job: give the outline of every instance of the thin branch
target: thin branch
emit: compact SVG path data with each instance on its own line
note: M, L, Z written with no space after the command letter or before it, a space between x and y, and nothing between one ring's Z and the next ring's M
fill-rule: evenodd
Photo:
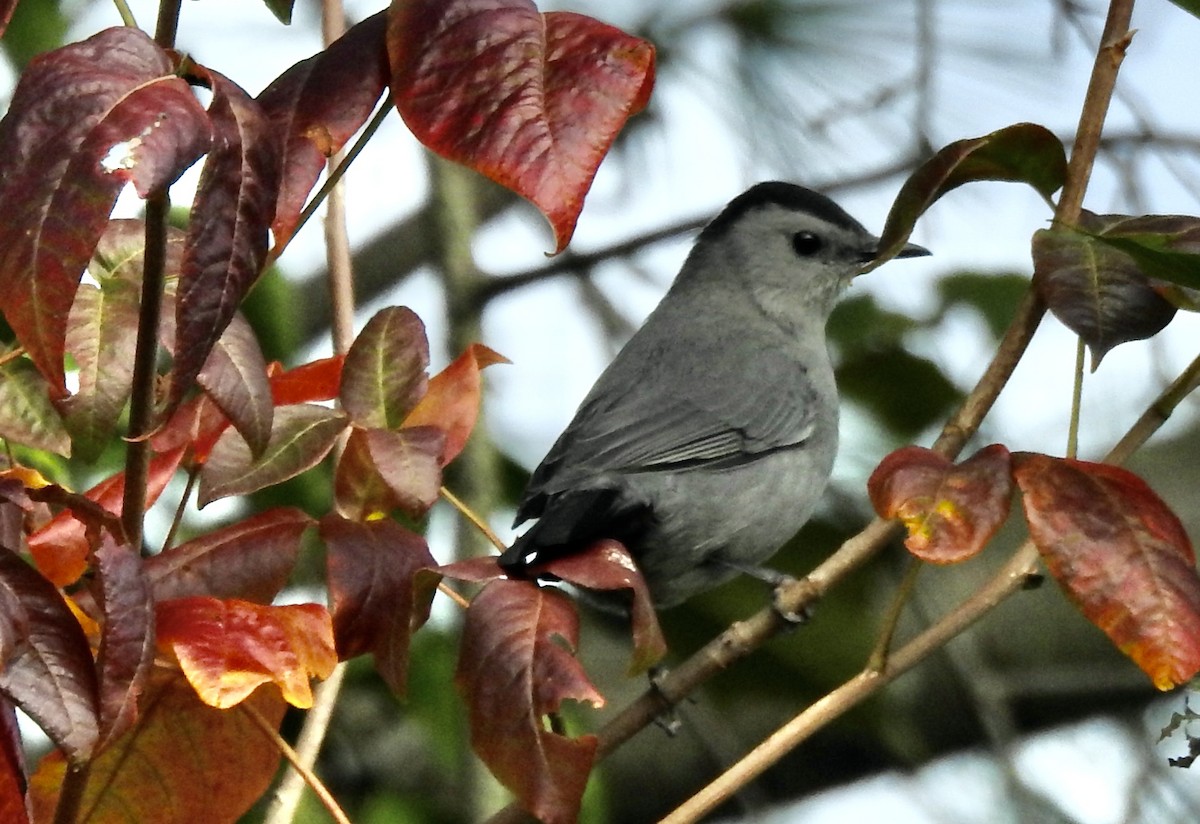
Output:
M78 818L88 780L90 770L88 764L73 764L68 766L58 798L53 819L53 824L75 824Z
M295 770L302 776L304 782L312 789L328 812L337 824L351 824L350 820L330 792L294 749L281 737L273 725L252 705L244 702L237 706L263 733L274 745ZM339 669L345 666L339 664Z
M457 509L461 515L470 521L501 553L508 548L489 526L485 520L446 487L442 486L440 490L441 496Z

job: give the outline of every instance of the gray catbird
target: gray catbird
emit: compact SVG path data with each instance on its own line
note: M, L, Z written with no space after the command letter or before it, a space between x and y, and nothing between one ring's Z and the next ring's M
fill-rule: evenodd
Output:
M516 523L538 519L498 560L507 573L521 575L534 565L584 548L601 538L613 538L626 545L644 576L657 608L674 605L764 562L800 529L814 510L828 481L837 447L838 398L825 335L826 322L841 290L877 255L879 240L826 196L792 184L765 181L735 198L702 232L665 298L602 374L531 479L518 508ZM911 243L898 254L906 258L929 253Z

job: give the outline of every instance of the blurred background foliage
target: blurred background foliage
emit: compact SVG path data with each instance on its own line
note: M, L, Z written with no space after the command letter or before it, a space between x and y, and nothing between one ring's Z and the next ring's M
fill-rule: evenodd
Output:
M543 327L544 338L506 370L529 370L522 384L509 374L493 374L485 421L448 485L504 525L529 473L606 357L639 322L672 277L695 228L743 185L766 176L794 179L861 203L890 197L913 164L945 142L1046 113L1026 106L1054 86L1080 87L1103 16L1100 2L938 0L880 3L869 0L578 0L569 7L646 36L659 48L659 82L651 107L625 132L598 181L573 251L546 263L541 218L505 192L473 178L466 205L437 196L447 173L432 162L408 184L427 195L380 218L371 236L356 235L356 287L362 307L404 299L418 288L433 296L420 311L444 354L477 337L512 357L514 326ZM992 753L1010 780L1003 821L1072 820L1004 764L1021 735L1101 713L1135 719L1156 696L1149 683L1048 584L1014 599L927 664L787 757L725 812L744 813L889 769L910 770L938 756L972 747ZM936 250L927 279L855 287L828 328L845 406L842 456L824 508L774 563L781 570L802 576L870 518L864 477L887 451L911 442L926 443L978 374L1030 279L1019 248L1013 264L959 263ZM906 561L895 547L821 602L810 622L709 684L685 707L677 736L650 727L603 765L589 794L585 820L641 822L668 811L778 725L862 667ZM357 823L473 821L501 797L468 751L461 707L452 687L457 615L448 606L416 637L408 699L392 697L364 660L353 664L318 768ZM1129 211L1160 200L1157 173L1167 169L1172 191L1198 192L1196 133L1158 132L1142 101L1126 96L1105 153L1106 190ZM263 277L244 307L270 359L297 363L328 347L328 304L322 265L286 258ZM23 0L0 45L14 73L38 53L61 44L82 21L115 20L103 2ZM662 615L674 659L680 660L770 597L760 583L740 579ZM1141 454L1135 464L1196 533L1197 440L1193 413ZM592 728L646 687L623 676L629 647L621 628L589 615L581 655L610 704L604 711L574 713L576 729ZM1022 536L1011 526L995 547L962 568L925 570L902 632L910 635L970 591ZM1049 392L1062 404L1067 387L1035 383L986 425L976 447L996 439L1020 449ZM320 515L329 507L327 467L243 502L255 509L286 502ZM222 55L219 26L234 4L215 2L186 6L181 36L210 59ZM565 328L575 337L595 336L564 382L536 385L538 356L578 342L555 337ZM476 255L471 288L440 288L447 245L468 243ZM477 549L451 549L454 517L441 512L429 529L438 558ZM295 584L296 597L312 597L322 558L314 540ZM480 233L473 241L446 233L442 209L466 209ZM292 29L271 28L280 40L316 31L315 2L301 0ZM116 452L85 476L66 464L49 469L78 488L119 466ZM728 187L714 199L698 199L680 182L711 175ZM1150 344L1135 382L1172 377ZM514 233L526 256L516 260L489 237ZM1069 136L1078 100L1046 124ZM1164 2L1155 21L1200 28ZM958 226L944 210L929 217L944 241ZM199 5L210 5L214 22L189 30ZM1165 756L1146 748L1147 774L1158 774ZM378 10L380 4L349 3L353 20ZM315 803L305 805L300 821L326 821ZM987 239L955 237L959 247L986 249ZM549 324L546 306L562 306L565 320ZM207 513L193 528L207 528L222 515ZM1055 444L1066 440L1062 430L1042 434ZM878 208L865 223L882 225Z

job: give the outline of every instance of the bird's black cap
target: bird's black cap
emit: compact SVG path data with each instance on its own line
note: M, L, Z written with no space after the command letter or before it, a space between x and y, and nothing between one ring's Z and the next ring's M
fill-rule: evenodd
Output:
M712 240L721 236L746 213L754 209L773 204L795 211L808 213L827 222L854 231L866 232L863 226L829 198L815 191L790 183L775 181L769 181L756 184L732 200L721 213L706 226L699 236L700 241Z

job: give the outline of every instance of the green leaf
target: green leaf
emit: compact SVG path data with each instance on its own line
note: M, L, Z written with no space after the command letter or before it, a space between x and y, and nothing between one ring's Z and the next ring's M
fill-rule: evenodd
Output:
M1133 260L1146 276L1194 289L1200 289L1200 217L1169 215L1150 215L1134 217L1119 215L1092 216L1100 227L1098 231L1085 225L1085 229L1097 240L1123 252Z
M429 360L428 345L423 322L407 307L388 307L371 318L358 336L347 354L342 373L340 400L353 422L362 427L388 429L396 429L425 393L428 385L426 370Z
M1172 3L1180 8L1196 17L1200 18L1200 0L1171 0Z
M27 358L16 358L0 367L0 437L38 449L46 450L65 456L70 456L71 443L64 424L49 399L50 393L49 385Z
M271 13L281 22L286 25L291 25L293 12L294 0L264 0L264 4Z

